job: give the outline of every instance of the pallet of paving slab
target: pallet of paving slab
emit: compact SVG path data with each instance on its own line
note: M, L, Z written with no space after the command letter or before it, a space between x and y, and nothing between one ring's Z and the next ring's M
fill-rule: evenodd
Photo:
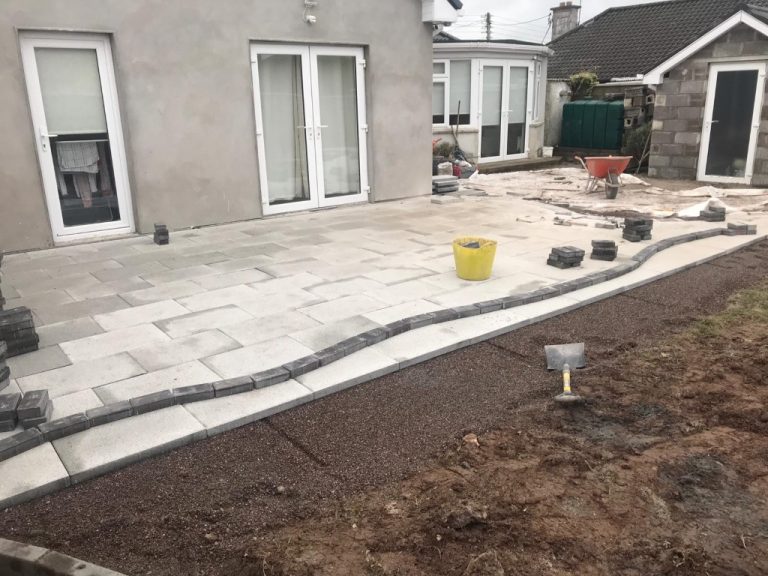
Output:
M548 265L561 269L575 268L581 265L585 255L585 251L573 246L565 246L563 247L556 247L552 249L547 261Z
M749 235L757 235L757 226L744 223L729 223L724 234L728 236Z
M46 422L50 419L53 409L53 405L51 401L47 390L36 390L25 393L18 405L16 411L18 420L24 429L28 429Z
M594 260L607 261L611 261L615 260L618 254L618 247L615 241L609 240L593 240L592 245L593 249L590 258Z
M37 350L39 346L39 337L36 332L34 321L31 311L25 307L21 307L0 312L0 340L5 341L7 348L6 357L12 357L21 354Z
M12 431L16 428L17 422L17 407L21 399L21 394L17 393L0 395L0 432L7 432Z
M702 210L700 213L700 217L704 220L708 222L726 222L726 215L725 211L707 210Z

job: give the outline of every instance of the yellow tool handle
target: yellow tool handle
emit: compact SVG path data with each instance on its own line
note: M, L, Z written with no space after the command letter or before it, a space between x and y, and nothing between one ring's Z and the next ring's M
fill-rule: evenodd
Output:
M566 364L563 369L563 389L564 393L569 394L571 393L571 374L570 367Z

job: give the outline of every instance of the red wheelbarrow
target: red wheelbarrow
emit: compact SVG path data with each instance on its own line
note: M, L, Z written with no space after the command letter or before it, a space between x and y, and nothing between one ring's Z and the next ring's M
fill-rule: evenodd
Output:
M633 157L627 157L612 156L602 157L589 157L583 158L576 156L575 158L579 160L589 175L588 182L586 188L587 193L593 192L597 187L599 180L605 180L606 188L606 197L610 199L615 199L621 185L620 176L626 169Z

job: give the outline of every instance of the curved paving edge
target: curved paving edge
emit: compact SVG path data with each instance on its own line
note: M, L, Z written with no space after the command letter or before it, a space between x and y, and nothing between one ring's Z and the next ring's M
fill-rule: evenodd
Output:
M320 351L279 367L247 376L215 382L166 390L99 407L52 421L18 433L0 441L0 462L30 450L42 444L63 438L100 425L174 406L240 394L282 383L302 376L368 347L412 330L432 325L518 307L550 299L618 278L637 269L657 253L677 245L722 235L741 235L728 228L714 228L665 239L648 246L632 257L632 262L530 292L410 317L365 332Z
M117 572L88 563L66 555L47 549L0 538L0 574L6 576L124 576Z

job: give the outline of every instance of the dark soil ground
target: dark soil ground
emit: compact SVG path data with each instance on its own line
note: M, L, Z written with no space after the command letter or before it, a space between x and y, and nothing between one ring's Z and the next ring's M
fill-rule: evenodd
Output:
M560 575L767 575L768 571L768 390L764 374L768 365L768 242L589 307L434 360L331 397L0 513L0 536L45 546L131 574L224 576L305 575L451 576ZM589 366L574 375L574 387L589 400L583 407L566 411L553 405L560 379L544 370L543 344L586 341Z

